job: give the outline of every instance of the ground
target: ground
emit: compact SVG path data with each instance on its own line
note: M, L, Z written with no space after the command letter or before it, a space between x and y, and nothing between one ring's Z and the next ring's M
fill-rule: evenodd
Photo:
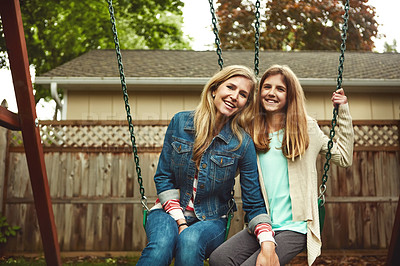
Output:
M323 252L323 255L318 258L312 266L330 265L335 266L335 265L374 266L386 265L386 251L379 251L372 250L368 251L347 251ZM106 253L105 254L93 253L87 255L68 253L62 254L62 259L63 265L78 265L82 266L97 265L135 265L139 257L139 253ZM0 265L34 265L32 266L46 265L43 255L21 254L16 255L7 255L0 258ZM302 253L292 260L288 266L294 266L307 265L305 253ZM205 265L209 265L206 262Z
M386 261L387 257L386 255L361 255L363 256L357 255L344 256L336 255L324 255L326 256L321 256L317 258L313 266L332 265L352 265L356 266L360 265L365 266L380 266L386 265ZM289 266L294 266L307 265L306 257L304 256L294 258L291 262Z

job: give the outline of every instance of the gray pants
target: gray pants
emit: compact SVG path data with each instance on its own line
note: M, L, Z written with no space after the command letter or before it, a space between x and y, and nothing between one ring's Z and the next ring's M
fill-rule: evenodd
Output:
M213 252L210 257L209 262L211 266L228 265L241 265L252 266L256 265L257 256L260 252L260 246L256 237L245 229L232 237L216 249ZM277 231L275 234L275 240L277 245L275 250L279 259L280 265L284 265L286 264L299 253L306 248L306 236L307 235L291 231Z

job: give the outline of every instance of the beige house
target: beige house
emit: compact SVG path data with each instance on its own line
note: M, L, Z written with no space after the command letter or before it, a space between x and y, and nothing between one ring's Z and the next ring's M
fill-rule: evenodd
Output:
M205 83L219 68L217 61L218 57L214 51L141 50L123 50L122 56L133 120L169 120L177 111L194 109L198 102L200 94ZM63 90L64 96L62 102L58 100L61 110L63 120L122 120L126 118L115 50L93 50L42 75L37 77L35 82L49 87L54 92L57 88ZM345 55L343 78L342 85L349 99L353 120L400 120L400 54L387 53L353 52L347 51ZM335 90L340 53L329 51L286 52L280 51L261 51L260 56L260 76L267 67L273 64L287 64L298 76L306 94L308 114L319 120L329 120L332 116L331 93ZM254 68L254 52L241 50L223 52L224 65L241 64Z

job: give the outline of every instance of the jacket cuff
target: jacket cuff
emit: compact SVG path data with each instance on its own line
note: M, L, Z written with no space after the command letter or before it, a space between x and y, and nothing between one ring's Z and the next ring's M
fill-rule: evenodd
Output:
M271 224L271 220L269 216L270 215L264 214L260 214L250 220L248 225L251 232L252 233L254 233L255 227L260 223L266 223Z
M349 109L349 103L345 103L347 104L343 104L339 105L338 111L338 115L340 116L344 116L344 115L348 116L350 112Z
M170 189L172 190L167 190L158 194L158 198L159 198L161 204L164 205L165 202L172 199L178 199L179 201L180 195L179 190L177 189Z

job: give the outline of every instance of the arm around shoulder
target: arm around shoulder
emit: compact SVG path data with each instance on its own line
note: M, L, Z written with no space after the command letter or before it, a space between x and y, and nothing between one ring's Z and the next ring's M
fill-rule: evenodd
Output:
M246 217L248 218L249 228L252 233L254 232L256 226L260 223L271 223L270 217L267 212L263 196L261 191L258 172L257 161L257 157L255 147L253 142L249 136L245 144L245 150L239 164L240 176L240 180L242 196L243 209L246 213Z

